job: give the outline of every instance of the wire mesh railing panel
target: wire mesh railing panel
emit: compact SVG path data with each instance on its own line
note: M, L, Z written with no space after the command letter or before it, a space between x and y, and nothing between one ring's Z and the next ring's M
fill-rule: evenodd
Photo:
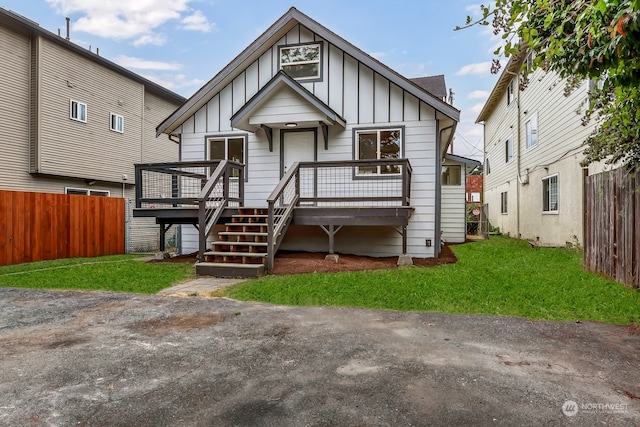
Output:
M137 170L137 186L139 186L138 195L140 207L168 208L173 207L192 206L196 203L196 199L208 177L217 163L213 162L211 166L205 165L192 166L173 164L136 165Z
M404 164L393 165L391 170L399 172L386 174L371 173L369 169L378 171L379 166L371 166L366 167L347 164L343 166L336 165L318 166L305 164L300 167L300 190L301 206L308 205L334 207L347 206L366 207L395 206L403 206L403 177L402 170Z

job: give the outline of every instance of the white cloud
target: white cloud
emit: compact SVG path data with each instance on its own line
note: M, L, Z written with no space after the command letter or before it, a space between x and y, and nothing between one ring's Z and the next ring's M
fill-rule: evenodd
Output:
M92 34L101 37L119 40L125 40L134 39L134 45L139 46L148 44L161 45L167 41L167 37L156 30L168 22L173 20L182 22L181 28L203 31L210 31L214 27L200 11L196 11L187 16L182 16L192 11L188 6L192 0L51 0L45 0L64 15L76 14L81 16L71 24L73 30Z
M482 103L478 103L464 110L464 114L471 118L472 118L474 122L475 120L482 110L485 104L483 101Z
M133 45L136 47L147 45L152 45L161 46L165 44L167 40L166 35L158 33L151 33L149 34L145 34L140 37L133 42Z
M187 76L183 74L172 75L168 74L160 76L153 74L142 74L143 77L160 85L170 90L180 93L185 96L190 96L194 91L202 86L205 82L205 80L199 79L187 79Z
M487 99L490 94L490 92L489 91L481 90L477 90L470 92L467 97L467 99Z
M206 32L209 32L217 29L215 24L209 22L207 18L200 10L196 10L194 13L182 19L180 28L187 30Z
M151 70L164 71L172 71L181 69L182 67L180 64L157 61L153 61L140 58L132 57L124 55L120 55L114 59L114 63L115 62L123 67L133 69Z
M490 73L492 62L490 61L483 62L470 64L464 66L454 74L460 76L469 75L480 75L485 74L489 75Z

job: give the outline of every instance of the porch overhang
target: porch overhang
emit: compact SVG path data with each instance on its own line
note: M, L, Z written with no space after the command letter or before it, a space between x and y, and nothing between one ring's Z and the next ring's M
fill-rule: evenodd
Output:
M231 127L255 133L260 129L264 130L268 137L271 129L276 128L282 128L295 127L300 128L321 126L324 130L331 126L339 126L346 129L346 120L338 114L320 99L282 71L280 71L238 111L231 118Z

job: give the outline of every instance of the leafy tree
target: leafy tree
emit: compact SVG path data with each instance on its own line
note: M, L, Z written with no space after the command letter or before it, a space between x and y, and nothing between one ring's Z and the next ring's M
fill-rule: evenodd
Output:
M591 102L584 118L585 122L596 119L596 129L588 138L583 165L602 160L612 163L620 161L628 167L636 166L640 160L640 95L638 87L640 83L640 0L495 0L495 4L482 7L482 17L475 21L469 16L464 28L475 25L492 25L496 34L501 34L505 44L494 53L509 56L525 48L534 53L532 68L528 69L523 65L521 86L526 86L528 73L537 68L554 71L568 79L568 90L582 80L588 78L602 82L591 93ZM495 59L492 72L499 72L499 62Z

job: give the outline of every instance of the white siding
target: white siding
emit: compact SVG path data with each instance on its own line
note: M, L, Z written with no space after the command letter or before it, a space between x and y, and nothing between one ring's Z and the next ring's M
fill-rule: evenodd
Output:
M353 128L403 127L404 151L413 168L411 204L415 208L408 227L408 254L418 257L431 257L441 236L436 236L435 221L440 213L436 211L435 188L437 182L436 123L434 110L425 105L420 106L417 99L334 46L329 45L304 27L297 26L270 47L245 70L238 70L238 76L210 100L207 109L207 131L188 134L182 136L182 160L192 160L204 158L205 135L234 132L229 126L229 118L278 72L278 46L282 44L315 41L323 43L323 81L303 83L304 87L326 103L347 121L346 130L334 125L329 128L328 150L324 149L323 133L318 129L318 160L349 160L354 158ZM245 186L246 206L266 206L266 199L280 179L280 132L276 127L273 131L273 151L269 152L269 145L262 131L249 135L247 162L248 181ZM389 227L346 227L336 235L336 251L378 256L397 256L401 250L401 235ZM257 108L250 120L255 123L262 122L316 121L320 119L317 110L291 90L287 88L274 93ZM327 237L319 227L291 227L282 248L315 251L327 251ZM197 249L197 234L183 230L183 241L192 250ZM184 130L195 129L191 118L184 126ZM432 240L432 247L426 247L426 239ZM219 127L216 115L220 117Z
M458 243L463 243L466 239L466 206L465 165L457 162L446 161L444 165L456 165L460 167L460 185L442 185L441 206L441 220L442 238L445 242Z
M485 161L489 159L491 171L484 179L484 200L489 206L489 219L492 225L511 236L534 240L543 245L563 245L567 242L582 242L582 171L579 163L582 159L583 143L593 128L593 122L588 126L583 126L581 120L588 103L588 82L584 82L568 96L564 95L565 82L554 73L535 71L526 90L515 93L517 98L507 105L506 92L485 124ZM559 209L557 214L546 214L542 212L542 177L558 172ZM530 149L526 148L525 122L537 114L538 130L538 144ZM513 137L513 160L506 162L505 143L509 137ZM500 195L507 191L508 207L507 213L501 213Z

